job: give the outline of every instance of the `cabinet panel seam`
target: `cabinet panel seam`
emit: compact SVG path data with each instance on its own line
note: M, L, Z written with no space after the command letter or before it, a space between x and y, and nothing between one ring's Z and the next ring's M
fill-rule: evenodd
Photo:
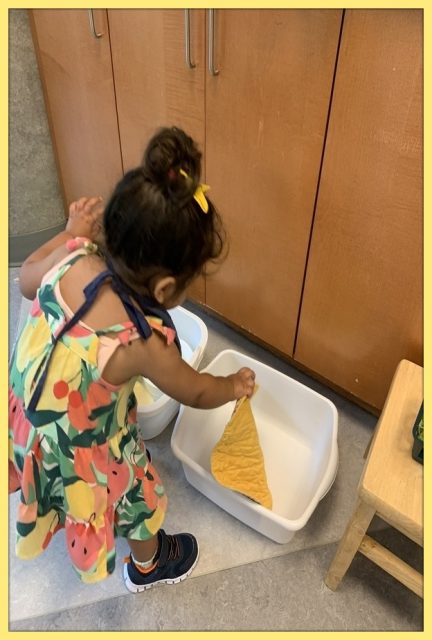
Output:
M328 109L324 134L323 144L318 175L309 236L304 267L302 286L300 296L296 328L295 333L293 351L292 357L295 359L296 350L301 318L302 307L304 295L308 264L312 241L315 220L320 188L321 178L325 155L328 132L331 115L338 65L343 33L345 14L346 10L344 8L342 11L339 35L335 58L335 62L331 88L330 92Z

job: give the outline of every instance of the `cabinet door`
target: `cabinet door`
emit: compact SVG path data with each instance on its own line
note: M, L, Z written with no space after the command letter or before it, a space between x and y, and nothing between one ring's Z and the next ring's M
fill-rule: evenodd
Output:
M119 141L107 19L105 11L93 10L95 27L103 36L95 38L90 29L89 12L85 10L56 10L32 10L30 16L35 46L46 102L47 110L66 206L73 200L85 195L100 195L107 198L118 179L123 175Z
M229 256L215 275L209 277L206 284L206 301L209 306L238 325L287 354L292 355L308 246L342 17L341 10L217 10L215 14L215 66L220 70L218 75L208 75L206 85L206 146L207 180L211 187L211 194L225 222L230 240Z
M178 126L186 131L204 151L204 84L205 62L204 31L204 10L190 11L191 58L195 67L191 69L185 63L185 10L108 10L113 66L117 99L118 117L123 159L125 171L140 164L146 144L158 127L165 126ZM200 278L191 290L192 296L200 300L204 300L204 281Z
M382 407L394 370L401 359L406 358L421 365L422 358L422 12L415 10L349 10L345 19L332 108L299 327L295 359L374 407Z
M185 60L185 10L128 10L114 9L108 11L119 125L125 172L141 163L144 148L156 129L162 126L179 126L195 139L204 150L204 82L205 60L204 37L204 11L190 11L191 45L191 58L196 67L189 69Z

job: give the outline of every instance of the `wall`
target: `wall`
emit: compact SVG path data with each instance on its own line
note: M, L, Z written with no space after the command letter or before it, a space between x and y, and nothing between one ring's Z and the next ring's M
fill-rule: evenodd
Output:
M27 11L21 9L9 10L9 239L9 264L18 264L35 248L58 232L59 228L64 226L64 208L50 136L42 90L31 34Z

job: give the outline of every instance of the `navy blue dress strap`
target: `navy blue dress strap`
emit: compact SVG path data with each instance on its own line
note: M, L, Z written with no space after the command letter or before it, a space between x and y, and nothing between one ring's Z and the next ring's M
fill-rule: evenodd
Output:
M136 293L123 282L114 270L110 268L98 274L83 290L85 300L72 317L64 324L59 332L51 337L51 348L42 366L44 367L36 385L28 406L27 411L31 412L35 411L43 390L44 384L47 378L49 365L55 346L64 334L80 321L94 303L101 287L107 280L111 280L111 286L122 302L128 316L144 340L148 339L153 332L145 316L150 315L160 318L164 325L175 331L175 343L181 354L180 342L172 318L164 308L148 298ZM139 307L132 303L131 298L135 300Z

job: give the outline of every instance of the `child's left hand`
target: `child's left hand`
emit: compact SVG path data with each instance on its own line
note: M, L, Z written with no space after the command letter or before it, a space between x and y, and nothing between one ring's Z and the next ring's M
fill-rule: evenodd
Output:
M69 207L69 216L65 230L75 237L86 237L93 241L97 241L101 234L102 228L102 219L104 208L102 202L102 197L83 197L76 201L71 203Z

